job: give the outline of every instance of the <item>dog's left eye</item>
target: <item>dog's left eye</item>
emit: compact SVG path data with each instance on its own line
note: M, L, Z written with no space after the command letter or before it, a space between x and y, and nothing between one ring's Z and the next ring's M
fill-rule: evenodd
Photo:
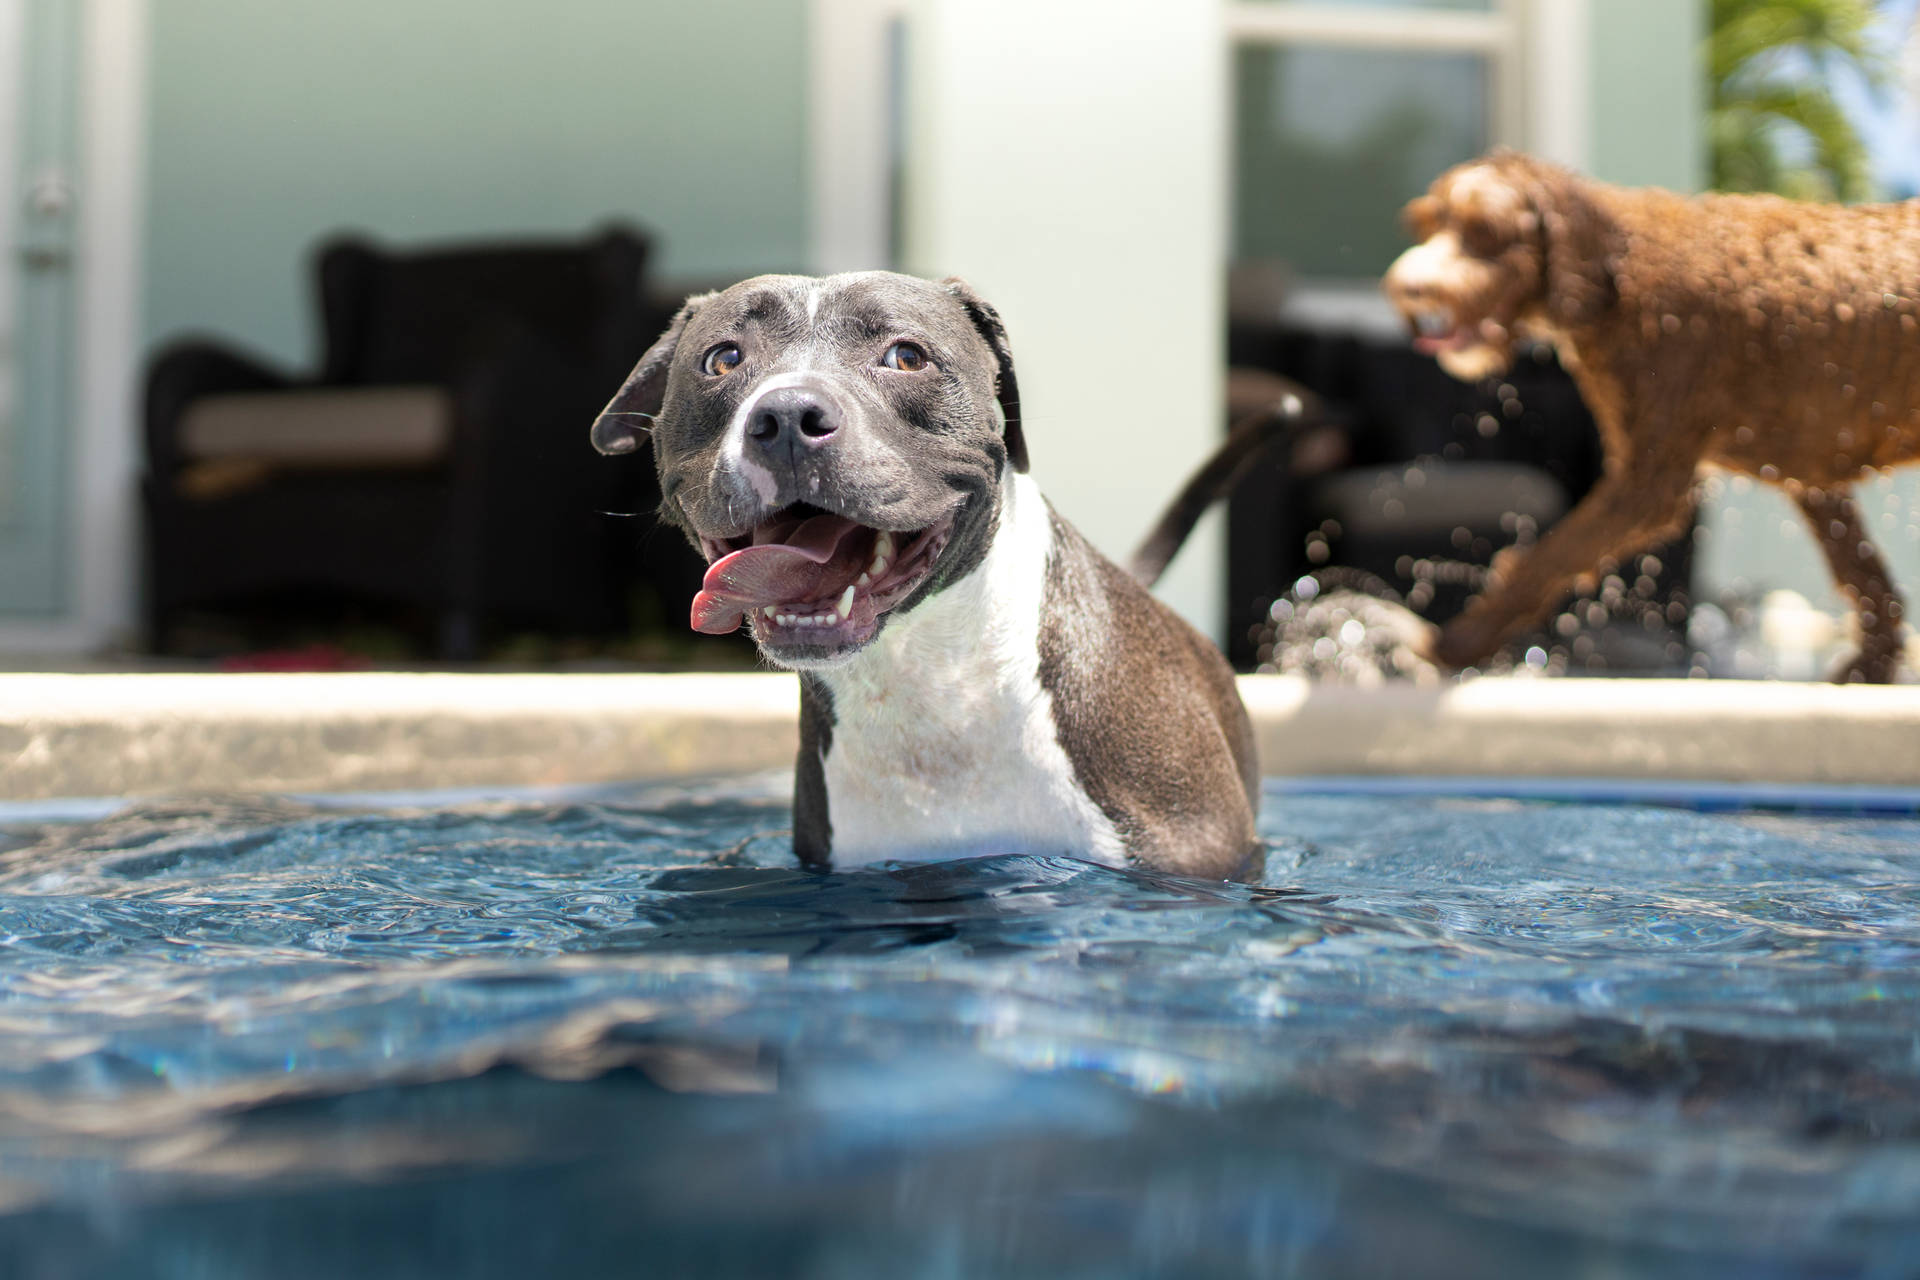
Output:
M909 373L921 371L930 366L932 362L927 352L915 343L903 341L895 343L887 349L882 358L882 364L888 368Z
M1509 237L1489 220L1479 217L1468 217L1460 220L1457 225L1458 232L1463 248L1471 255L1484 258L1493 258L1498 256L1508 247Z
M724 343L714 348L707 353L703 361L703 371L710 376L723 376L739 366L743 358L741 348L735 343Z

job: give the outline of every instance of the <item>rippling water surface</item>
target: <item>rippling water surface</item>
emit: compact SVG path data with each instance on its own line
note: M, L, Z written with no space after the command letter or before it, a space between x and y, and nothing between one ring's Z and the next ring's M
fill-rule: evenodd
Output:
M789 865L783 779L701 787L635 788L572 799L378 809L267 802L144 805L99 821L0 826L0 1274L222 1276L703 1274L845 1276L1914 1275L1920 1260L1920 820L1412 797L1267 795L1263 824L1273 846L1259 886L1204 883L1022 856L816 877Z

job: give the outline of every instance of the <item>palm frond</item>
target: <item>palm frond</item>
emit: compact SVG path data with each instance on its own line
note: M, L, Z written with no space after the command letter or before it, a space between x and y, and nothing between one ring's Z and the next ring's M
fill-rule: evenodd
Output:
M1867 151L1858 129L1827 88L1837 73L1853 73L1873 92L1883 92L1892 80L1893 60L1872 40L1872 0L1710 0L1711 31L1705 52L1710 79L1708 131L1713 185L1722 190L1766 190L1806 197L1855 200L1869 197L1872 187ZM1787 156L1796 150L1811 153L1807 163L1791 163Z

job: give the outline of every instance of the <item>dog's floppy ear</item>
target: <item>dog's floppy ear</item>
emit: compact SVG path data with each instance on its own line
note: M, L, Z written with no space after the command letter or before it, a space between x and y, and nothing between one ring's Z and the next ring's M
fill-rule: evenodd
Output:
M614 455L637 451L663 401L668 372L687 323L716 294L708 293L689 297L674 316L666 331L650 346L591 426L590 438L594 448L603 454Z
M1029 464L1019 413L1019 394L1010 345L1004 326L996 310L976 294L965 281L957 277L949 277L941 283L964 307L972 324L994 354L998 366L995 386L997 398L1005 420L1004 441L1009 461L1016 471L1027 472Z
M1515 176L1539 220L1543 275L1551 318L1566 325L1592 321L1617 301L1618 291L1612 264L1617 255L1619 234L1615 224L1591 197L1584 180L1573 172L1516 154Z

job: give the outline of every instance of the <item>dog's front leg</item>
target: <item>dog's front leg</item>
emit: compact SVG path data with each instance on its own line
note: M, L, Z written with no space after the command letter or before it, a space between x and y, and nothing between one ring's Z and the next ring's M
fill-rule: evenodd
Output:
M1477 665L1495 653L1511 636L1542 620L1577 582L1597 575L1602 560L1620 558L1649 547L1678 531L1691 504L1691 473L1681 483L1613 472L1607 476L1566 516L1529 549L1511 549L1496 560L1487 588L1439 632L1431 655L1439 664L1456 669Z

